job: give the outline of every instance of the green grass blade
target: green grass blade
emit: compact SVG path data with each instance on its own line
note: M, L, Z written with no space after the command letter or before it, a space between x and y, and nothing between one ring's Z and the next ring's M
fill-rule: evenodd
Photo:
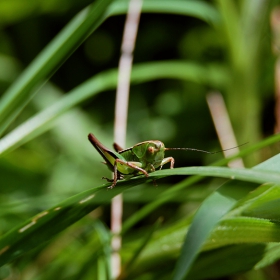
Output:
M192 16L200 19L212 25L214 25L220 22L220 16L216 9L211 5L205 2L201 1L185 1L179 0L167 1L149 0L147 1L143 1L142 12L145 13L163 13L183 15L188 16ZM120 0L122 1L116 1L110 6L109 13L110 15L114 15L123 14L123 12L128 10L127 9L128 6L127 1Z
M178 260L174 273L174 280L180 280L185 278L196 258L203 244L208 237L215 226L224 215L235 205L238 200L242 198L241 192L236 192L232 187L232 182L228 182L216 191L205 200L197 212L189 230L182 248L181 254ZM271 173L269 166L274 166L274 171L280 171L280 156L277 155L259 166L257 166L250 171L259 172L259 168L263 172L269 174ZM279 184L277 179L274 183ZM268 177L268 182L272 181ZM277 177L277 172L274 173Z
M148 230L148 232L141 242L141 243L134 253L132 257L127 261L123 269L122 274L125 275L131 271L132 269L132 268L139 257L140 255L146 247L148 243L151 239L154 233L162 223L162 219L160 217L156 222L152 227L152 228Z
M101 204L105 203L109 203L112 198L126 189L134 183L136 182L123 182L118 187L110 191L108 191L106 187L98 187L87 191L70 198L60 203L54 207L37 215L4 235L0 240L0 266L12 260L16 257L32 249L41 244L46 242L56 234L75 222L93 210Z
M211 231L218 222L234 205L237 201L243 197L248 193L248 189L244 189L242 185L238 190L238 192L234 189L232 189L232 185L236 188L236 185L229 182L221 187L206 199L201 206L197 212L188 232L187 237L182 247L181 253L176 265L173 279L175 280L184 279L187 274L190 270L193 263L197 255L203 244L208 237ZM238 195L236 197L236 192Z
M59 34L37 57L22 74L12 85L6 92L1 99L0 106L0 134L1 134L21 110L30 100L35 93L33 88L37 88L42 84L43 80L50 76L59 65L84 41L91 32L99 26L101 20L104 16L105 11L112 0L99 0L92 5L81 12L62 30Z
M172 197L176 197L180 191L200 181L204 177L197 176L193 176L182 181L171 188L162 193L158 199L146 205L136 212L138 213L131 216L124 222L123 227L123 234L127 231L134 225L147 216L160 206L169 201ZM216 162L211 165L215 166L219 166L227 164L231 160L241 157L243 157L256 151L262 148L277 142L280 140L280 134L274 135L256 144L249 147L235 155L229 158L223 159ZM269 164L267 161L263 164Z
M280 242L280 223L266 219L255 218L247 217L237 217L233 218L229 218L221 221L211 236L206 242L203 247L203 250L208 250L213 249L227 245L242 243L259 243L276 242Z
M266 219L243 217L233 217L222 220L207 239L202 248L202 256L200 255L192 268L190 272L189 279L203 279L204 275L209 273L212 269L208 265L208 261L213 264L213 259L221 259L228 255L227 260L230 258L231 250L229 245L244 245L253 244L276 242L280 242L280 224ZM170 226L157 231L135 265L134 269L129 276L133 280L136 274L141 274L155 269L164 263L173 263L176 259L185 237L186 231L188 231L191 221L191 217L187 218L175 223ZM240 264L241 260L236 260L234 267L231 260L230 265L225 262L223 269L224 275L228 275L231 273L236 273L240 272ZM253 263L251 258L243 267L246 269L251 269ZM135 246L133 240L123 249L123 253L131 247ZM267 255L267 261L262 261L262 265L267 265L272 263L271 258L269 261ZM256 259L262 260L264 252ZM209 256L209 260L205 263L206 256ZM244 252L239 252L241 257ZM275 260L275 254L272 259ZM238 184L243 182L235 182ZM279 251L277 256L280 256Z
M42 84L44 80L51 76L55 71L74 50L109 16L126 13L128 5L128 1L117 1L109 7L112 0L99 0L78 14L54 39L34 60L29 66L5 93L1 99L0 106L0 136L18 114L32 98ZM203 2L189 1L176 1L172 2L146 1L143 6L143 12L154 12L179 13L184 15L193 16L212 22L217 22L219 16L216 10L211 6Z
M162 176L164 177L172 175L196 175L211 176L225 178L234 179L251 182L257 183L272 182L270 183L280 184L280 173L272 171L260 170L256 168L252 169L243 169L223 167L207 167L203 166L201 167L187 167L177 168L172 170L168 169L154 172L150 174L150 177L158 177ZM280 155L278 155L273 158L280 160Z
M54 104L31 118L5 136L0 141L0 155L12 150L46 131L51 128L50 122L54 120L62 114L80 103L102 91L116 88L117 82L117 70L113 69L99 74L90 79L71 91ZM167 78L189 80L197 82L202 82L214 86L218 83L226 84L227 76L226 71L218 66L214 65L204 66L192 63L173 61L169 61L167 62L160 62L150 63L134 66L132 73L131 82L135 83L151 81L156 79ZM212 75L211 73L216 73Z
M202 250L207 251L219 248L224 246L236 244L253 243L280 242L280 223L276 223L267 219L263 219L246 217L234 217L222 220L211 234L204 244ZM138 266L144 264L141 262L147 262L158 259L160 261L162 256L175 256L178 252L183 243L185 237L185 233L188 229L191 222L191 218L186 219L188 220L182 221L155 233L155 237L151 241L147 248L143 253L141 259L138 263ZM166 248L162 248L162 244L166 244ZM154 265L157 265L156 260Z
M280 175L276 172L269 172L261 170L241 169L233 169L217 167L206 167L200 168L190 167L158 171L151 173L149 178L138 177L125 181L119 182L115 188L111 190L107 189L108 184L87 191L70 198L60 203L54 207L39 214L4 235L0 240L0 266L12 260L18 256L46 242L58 233L77 221L97 207L101 204L109 203L112 198L130 187L153 179L157 179L168 176L177 175L182 175L199 174L202 176L215 176L229 178L234 177L245 181L259 183L264 183L268 181L280 184ZM219 191L214 193L215 202L219 201L221 205L218 212L216 210L215 214L218 218L224 212L224 208L228 209L234 202L242 196L247 189L241 188L237 198L233 196L231 188L222 187ZM203 204L207 211L211 213L207 207L209 205L214 207L212 196L207 199L207 204ZM209 221L209 228L212 224Z

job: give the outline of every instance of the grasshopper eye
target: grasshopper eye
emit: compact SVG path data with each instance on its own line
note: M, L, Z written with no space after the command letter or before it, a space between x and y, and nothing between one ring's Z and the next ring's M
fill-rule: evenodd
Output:
M148 152L151 154L155 153L154 152L154 147L150 147L152 146L148 147Z

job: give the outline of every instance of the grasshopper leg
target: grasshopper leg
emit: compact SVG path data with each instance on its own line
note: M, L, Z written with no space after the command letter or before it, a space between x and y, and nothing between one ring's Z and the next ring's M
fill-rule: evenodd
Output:
M174 167L175 161L173 157L167 157L169 158L164 158L161 163L160 167L160 171L162 169L163 165L170 162L170 169L173 169Z
M106 177L102 177L102 179L104 179L108 182L113 182L115 180L111 179L110 179Z
M141 168L132 162L130 162L124 161L120 159L116 159L114 165L114 172L113 170L114 178L111 180L106 178L108 182L113 182L111 186L107 188L113 189L117 183L118 180L123 178L123 176L118 172L118 168L117 167L118 163L121 164L125 165L142 173L147 177L149 177L148 172L145 170Z
M112 185L107 188L111 189L114 188L117 183L118 180L123 178L123 176L121 176L121 175L118 171L116 161L114 165L113 175L113 179L109 179L105 178L108 182L112 182Z
M147 177L149 177L148 172L145 170L141 168L132 162L127 162L120 159L116 159L115 161L115 165L117 165L117 163L120 163L125 165L142 173Z

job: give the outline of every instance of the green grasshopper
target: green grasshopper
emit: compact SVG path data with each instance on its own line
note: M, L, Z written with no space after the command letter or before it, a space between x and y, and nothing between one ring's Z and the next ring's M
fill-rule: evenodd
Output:
M174 168L175 161L173 157L165 157L165 150L188 150L202 152L210 154L221 152L221 151L214 152L210 152L202 150L190 148L165 148L164 143L158 140L153 140L141 142L131 147L126 149L122 149L118 144L114 143L114 147L117 152L112 151L107 148L91 133L88 136L88 138L91 143L100 154L103 158L108 167L113 173L113 179L103 178L101 179L105 179L109 182L112 182L112 184L109 188L114 188L117 183L117 181L123 179L125 175L131 175L133 176L141 174L146 175L144 176L149 177L149 173L154 172L158 168L162 169L163 165L170 163L170 169Z

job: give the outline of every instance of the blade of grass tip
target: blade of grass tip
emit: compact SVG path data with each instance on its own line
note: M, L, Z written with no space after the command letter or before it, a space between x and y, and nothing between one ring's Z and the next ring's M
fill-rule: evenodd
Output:
M33 61L20 76L4 94L1 99L0 104L0 136L18 114L26 105L37 92L44 80L52 75L58 67L88 36L95 29L99 26L103 18L108 7L112 0L99 0L78 14L53 40Z
M201 248L213 229L219 221L236 203L240 199L248 193L248 188L243 188L243 184L238 185L233 181L229 181L221 187L206 199L198 210L189 229L174 271L174 275L173 280L180 280L184 279L190 270ZM273 166L273 171L280 172L279 158L279 154L263 163L254 167L253 169L258 170L271 171L270 167Z

